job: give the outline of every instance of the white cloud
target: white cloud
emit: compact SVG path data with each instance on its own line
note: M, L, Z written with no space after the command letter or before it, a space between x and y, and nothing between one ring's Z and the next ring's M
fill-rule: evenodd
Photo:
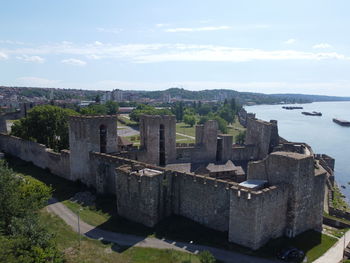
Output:
M105 33L110 33L117 34L123 31L123 29L119 28L107 28L99 27L98 26L97 31Z
M85 61L77 59L71 58L69 59L65 59L61 61L64 65L65 64L76 66L85 66L87 63Z
M293 38L289 39L283 42L286 44L292 44L296 43L297 40Z
M8 55L6 53L0 52L0 60L4 59L4 60L8 58Z
M52 87L59 84L61 82L57 80L52 80L44 78L34 77L20 77L22 78L18 78L16 82L17 85L22 86L47 87L51 86Z
M34 48L30 47L22 48L3 49L0 51L7 55L20 55L35 56L39 55L76 56L84 57L88 59L112 59L140 63L150 63L176 61L192 61L209 62L213 61L218 62L242 62L260 60L323 60L327 59L350 60L347 55L335 52L310 52L287 49L277 50L271 50L252 48L243 48L228 46L208 45L152 43L154 44L112 44L97 42L93 42L88 44L79 45L71 43L62 43L39 46ZM83 60L70 58L62 60L62 63L84 66L87 63Z
M22 45L26 44L24 42L9 40L0 40L0 44L7 44L18 45Z
M171 25L169 24L163 23L159 23L155 25L156 27L160 28L165 27Z
M39 56L33 56L23 55L21 56L17 56L17 59L22 60L26 62L42 63L46 62L45 61L45 59Z
M227 30L232 28L229 26L208 26L206 27L191 28L189 27L174 28L170 28L163 30L166 32L170 32L174 33L179 32L195 32L206 31L210 31Z
M318 49L323 49L332 48L332 46L330 44L326 43L318 43L320 44L316 44L311 48Z
M95 41L94 44L98 46L104 45L103 44L103 43L99 41Z

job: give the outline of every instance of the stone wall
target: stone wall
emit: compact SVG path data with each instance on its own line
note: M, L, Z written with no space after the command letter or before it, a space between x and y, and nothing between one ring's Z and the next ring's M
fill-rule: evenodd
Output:
M134 172L130 165L124 165L117 168L116 173L117 180L116 183L116 188L117 206L118 214L128 219L145 225L149 227L153 227L161 220L171 213L170 207L171 205L171 176L168 175L163 171L145 168Z
M194 175L176 172L173 179L173 213L192 219L194 221L211 228L221 231L228 231L229 224L230 194L230 187L236 184L198 175Z
M54 152L53 150L45 147L45 145L39 144L31 141L23 140L23 139L5 134L0 134L0 150L6 153L19 158L25 161L31 162L35 165L41 168L45 169L47 168L54 174L67 179L71 179L70 176L70 167L69 163L70 151L64 150L59 153Z
M258 249L270 239L279 237L284 234L286 227L287 210L288 190L287 186L282 186L276 187L275 186L256 192L251 192L241 189L235 189L230 192L230 208L229 241L254 249Z
M248 179L255 179L266 180L272 185L278 185L285 184L289 186L288 213L287 227L290 231L290 235L294 236L308 229L321 229L322 225L322 216L325 190L326 171L321 167L315 168L315 161L312 155L303 154L288 152L274 152L265 159L257 162L250 162L248 166Z
M69 119L69 142L71 154L70 158L71 174L73 180L80 180L88 185L92 183L89 178L90 171L89 170L89 153L92 151L98 152L101 150L100 139L100 127L104 126L106 129L106 153L112 153L117 151L117 116L71 116Z
M253 144L257 146L258 153L257 158L261 160L265 158L270 151L271 151L273 147L277 145L279 139L278 135L277 126L277 121L267 122L257 119L247 118L247 127L245 140L245 144L250 145L248 144Z
M176 157L176 121L175 116L171 115L144 115L140 117L140 147L145 153L138 156L138 160L146 162L151 164L158 165L160 164L160 152L163 151L165 158L165 164L171 163L175 161ZM161 138L160 128L162 125L164 133L163 134L164 138ZM164 149L162 149L161 140L165 142L163 145Z
M231 154L231 160L234 161L242 161L253 160L257 160L258 156L258 148L254 145L235 145L232 147Z

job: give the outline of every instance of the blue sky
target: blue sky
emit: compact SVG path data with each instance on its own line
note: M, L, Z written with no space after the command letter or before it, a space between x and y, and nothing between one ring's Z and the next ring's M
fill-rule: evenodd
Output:
M254 1L210 0L197 1L185 0L170 1L140 0L111 1L67 0L54 1L14 0L8 1L0 0L0 85L112 90L116 88L122 89L159 90L177 86L192 90L221 88L268 93L300 93L350 96L350 15L350 2L346 0L340 1L312 0L304 1L258 0Z

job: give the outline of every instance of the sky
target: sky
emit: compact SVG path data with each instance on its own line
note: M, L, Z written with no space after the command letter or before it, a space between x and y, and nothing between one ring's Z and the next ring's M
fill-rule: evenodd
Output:
M0 85L109 90L115 89L160 90L176 87L192 90L215 89L230 89L266 93L294 93L350 96L350 15L350 0L292 0L249 0L245 1L227 0L171 0L137 0L95 0L62 0L58 1L30 0L0 0Z

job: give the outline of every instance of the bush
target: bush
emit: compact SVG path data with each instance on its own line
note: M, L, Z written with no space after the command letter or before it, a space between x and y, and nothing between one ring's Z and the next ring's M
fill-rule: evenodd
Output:
M216 261L215 257L208 251L204 251L199 253L199 258L201 263L215 263Z

